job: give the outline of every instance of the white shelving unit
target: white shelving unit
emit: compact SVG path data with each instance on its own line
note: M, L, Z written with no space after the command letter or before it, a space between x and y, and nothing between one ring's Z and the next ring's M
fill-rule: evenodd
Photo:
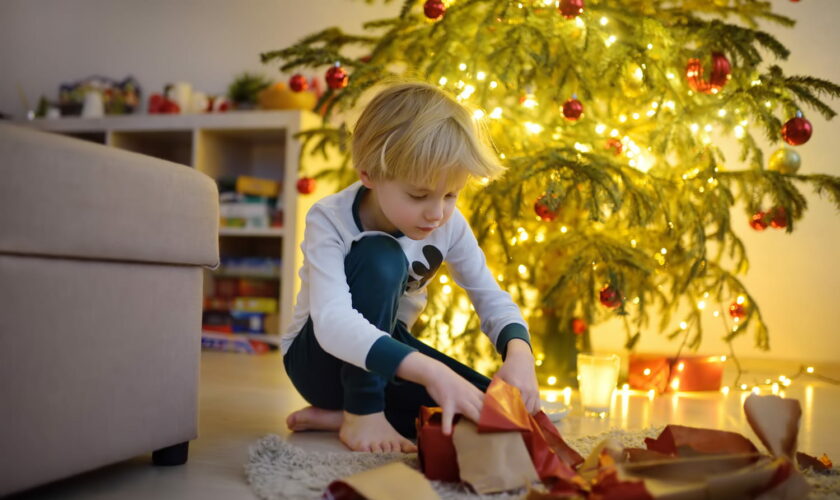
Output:
M132 115L83 118L40 119L19 123L24 125L138 153L152 156L195 168L216 180L244 175L275 180L282 183L283 228L256 229L222 228L220 232L220 248L222 256L242 256L257 255L282 258L279 280L279 332L267 332L274 335L283 332L291 320L294 301L299 285L297 271L302 263L300 247L303 236L305 214L314 202L329 192L328 187L320 183L316 192L309 195L300 195L296 188L302 144L294 137L299 131L320 126L321 118L310 111L238 111L223 113L184 115ZM314 157L307 161L307 175L311 175L327 165L322 158ZM212 280L205 279L206 289Z

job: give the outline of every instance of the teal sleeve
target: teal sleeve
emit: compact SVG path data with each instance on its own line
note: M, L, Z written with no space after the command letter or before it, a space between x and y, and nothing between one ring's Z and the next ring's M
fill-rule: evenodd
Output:
M506 357L507 345L510 340L517 338L523 340L530 345L530 336L526 327L519 323L512 323L505 326L501 331L497 339L496 344L497 351L502 355L503 361Z
M369 371L374 372L382 376L387 380L392 380L395 376L398 367L404 358L411 353L416 351L416 349L390 337L383 335L373 344L368 353L365 360L365 365Z

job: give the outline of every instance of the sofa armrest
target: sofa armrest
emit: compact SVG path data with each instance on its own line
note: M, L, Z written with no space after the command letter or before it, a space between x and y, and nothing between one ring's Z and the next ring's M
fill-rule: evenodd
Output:
M218 233L219 215L217 186L212 179L192 168L151 157L53 134L0 123L0 253L51 256L55 257L147 262L214 267L218 265Z

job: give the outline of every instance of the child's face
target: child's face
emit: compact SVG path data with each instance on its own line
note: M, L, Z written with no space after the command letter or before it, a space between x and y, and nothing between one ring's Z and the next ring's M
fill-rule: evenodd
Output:
M437 228L446 223L454 211L457 198L467 181L467 172L458 172L453 179L442 179L437 186L418 186L404 180L381 180L373 183L364 172L362 178L366 186L374 190L381 214L397 229L410 238L416 240L425 239Z

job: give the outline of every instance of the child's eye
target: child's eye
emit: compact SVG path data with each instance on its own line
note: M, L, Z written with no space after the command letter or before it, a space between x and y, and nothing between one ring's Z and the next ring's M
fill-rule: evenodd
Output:
M409 196L413 199L418 200L422 200L426 198L426 195L417 195L409 194Z
M447 198L451 199L456 197L458 195L455 193L450 193L446 195L446 199Z

